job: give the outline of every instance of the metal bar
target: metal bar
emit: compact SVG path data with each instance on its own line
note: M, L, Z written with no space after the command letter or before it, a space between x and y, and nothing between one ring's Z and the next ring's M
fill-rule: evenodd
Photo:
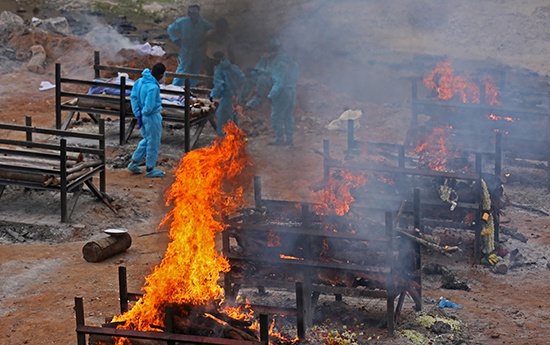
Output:
M84 312L83 301L82 297L75 297L75 312L76 316L77 338L77 344L80 345L86 345L86 333L80 332L77 330L81 327L85 327L85 321Z
M56 129L61 129L62 120L61 119L61 67L59 63L56 63L55 68L55 88L56 110Z
M415 280L420 287L419 291L420 297L422 296L422 260L421 262L422 254L422 247L420 243L414 242L413 247L415 255L414 260ZM419 230L421 233L424 232L421 222L421 212L420 189L415 187L413 194L414 202L414 228ZM421 310L422 306L421 304L418 309ZM419 302L422 303L422 297Z
M105 151L106 147L105 138L105 123L104 119L100 119L99 124L99 134L101 135L101 139L99 141L99 148L102 153L100 155L102 169L100 173L100 189L101 193L106 193L106 156Z
M126 78L121 76L120 81L120 93L119 100L120 104L119 109L120 114L119 115L120 120L119 123L119 145L125 145L125 139L126 111Z
M395 297L394 292L394 282L393 284L394 276L393 243L394 232L393 231L393 218L391 212L385 212L386 235L389 240L387 244L386 251L386 264L389 269L389 273L387 276L387 284L386 288L387 294L387 321L388 337L394 337L395 323L394 309L395 305L394 301Z
M269 344L269 332L268 315L264 314L260 314L259 321L260 319L260 341L264 342L267 345Z
M84 113L107 115L119 117L120 112L118 111L120 110L112 110L104 108L90 108L86 107L78 106L63 105L62 108L64 110L69 110Z
M178 342L197 344L220 345L264 345L264 343L257 341L252 341L238 340L200 336L178 334L159 332L154 332L131 330L104 327L86 326L78 326L76 330L78 333L110 336L115 337L121 337L133 339L141 339L167 342L172 340Z
M190 147L190 112L191 114L190 105L190 79L186 77L184 85L185 86L184 91L184 106L185 114L184 121L185 119L184 138L184 145L185 153L190 152L191 148Z
M80 188L74 192L72 197L70 201L68 203L68 208L67 217L69 220L72 215L76 206L78 199L82 193L82 188Z
M101 70L99 69L100 63L100 52L98 51L94 51L94 67L93 65L94 71L94 78L99 79L100 77L100 72Z
M227 258L231 260L252 261L266 264L294 266L301 266L313 268L340 269L351 271L362 272L367 273L371 272L376 273L387 273L388 269L384 267L373 266L354 264L342 264L330 262L321 262L310 260L281 259L281 258L274 259L270 258L247 257L245 256L229 255Z
M165 328L164 332L168 334L173 334L174 332L174 308L170 305L165 307L165 319L164 317ZM167 345L174 345L176 344L175 340L169 339L171 340L166 341Z
M118 271L119 290L120 310L121 314L123 314L129 310L127 282L127 274L126 267L122 266L119 266Z
M382 172L404 174L415 176L438 177L472 180L477 180L479 177L479 173L469 173L447 172L426 169L410 168L406 168L376 165L364 163L352 163L348 164L344 167L338 164L333 163L328 167L351 170L367 170L377 172Z
M495 144L495 175L499 176L499 178L502 171L502 135L501 131L496 133Z
M60 170L61 168L60 177L61 201L61 222L65 223L68 221L67 212L67 168L66 163L67 159L66 154L66 139L61 139L60 143L61 145Z
M26 116L25 119L25 126L29 128L32 128L32 119L30 116ZM32 142L32 131L28 131L27 129L26 134L26 141L31 142Z
M39 142L34 142L30 143L25 141L12 140L8 139L0 139L0 144L12 145L17 146L28 146L34 148L38 148L55 151L59 151L59 145L51 144L47 144ZM81 147L67 147L67 152L87 153L94 154L100 154L100 151L98 149L94 149ZM43 155L44 158L49 158L53 157L56 153L50 154L47 152L40 152L36 151L37 154L29 153L33 151L28 151L20 150L22 152L21 156L34 156L39 157ZM7 152L16 153L18 150L11 150L3 148L0 148L1 152Z
M413 101L413 105L434 108L442 108L447 109L452 108L459 109L471 112L484 112L488 115L492 113L501 116L508 115L518 117L518 114L525 115L531 115L546 118L550 115L546 110L537 110L533 108L523 108L519 107L515 108L498 106L484 105L468 103L462 103L439 100L423 100L417 99Z
M373 242L378 242L383 243L389 241L384 237L380 237L350 233L341 233L330 231L325 231L321 229L313 227L308 228L303 226L295 227L290 226L286 227L284 225L262 224L239 224L233 227L241 233L247 232L264 232L266 233L275 228L277 233L286 234L294 234L332 238L336 238L349 240Z
M303 287L303 283L297 281L295 285L296 298L297 320L297 333L299 340L305 340L305 334L306 330L305 323L305 315L306 311L305 311Z
M0 129L12 130L24 132L28 132L30 131L34 133L46 134L55 136L59 136L76 137L86 139L96 139L94 140L100 139L100 135L91 133L75 132L53 129L44 128L40 127L29 127L25 125L17 125L2 123L0 123Z
M254 195L255 207L258 208L262 207L263 205L262 198L261 181L261 177L259 176L254 176Z

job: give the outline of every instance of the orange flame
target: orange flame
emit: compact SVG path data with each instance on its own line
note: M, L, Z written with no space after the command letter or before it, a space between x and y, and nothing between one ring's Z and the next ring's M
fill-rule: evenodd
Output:
M228 261L217 252L215 244L215 236L227 227L222 218L244 206L242 179L250 180L249 168L251 160L246 150L244 134L233 122L229 122L224 128L225 137L216 139L211 146L189 152L182 158L175 173L175 181L165 195L167 206L173 205L172 211L165 216L161 225L170 225L169 236L171 240L161 262L146 279L143 296L128 312L113 318L113 322L126 321L119 328L147 331L156 331L151 325L164 327L165 307L172 304L181 304L204 305L213 300L222 298L222 289L217 283L221 272L227 272L230 268ZM119 338L117 344L129 344L127 339Z
M282 259L297 260L304 260L304 258L301 258L293 256L282 254L281 254L278 256Z
M317 214L322 214L327 215L333 213L337 215L342 216L348 212L350 208L350 204L356 200L352 195L352 190L360 186L365 185L367 181L366 174L355 175L348 171L341 170L336 177L331 177L323 191L323 203L314 207Z
M428 136L424 142L419 144L414 148L413 153L420 156L419 160L433 170L438 171L446 171L448 159L454 156L450 141L448 139L444 128L434 128L433 133Z
M438 63L429 76L422 80L427 88L436 90L440 99L444 100L448 100L454 97L458 97L464 103L480 103L480 87L467 77L456 75L450 62L447 61ZM485 87L485 98L488 104L493 105L499 104L498 97L499 93L495 85L487 79L484 83Z
M519 119L511 117L505 117L499 116L492 114L488 115L489 119L496 121L500 121L515 122Z

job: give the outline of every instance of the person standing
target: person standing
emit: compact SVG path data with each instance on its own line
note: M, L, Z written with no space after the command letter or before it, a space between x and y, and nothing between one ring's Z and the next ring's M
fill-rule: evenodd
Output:
M206 33L214 27L211 23L204 19L200 14L200 7L197 3L188 7L188 15L185 17L181 17L175 20L172 24L168 26L167 31L172 41L179 47L178 64L176 73L181 74L185 73L192 74L198 74L204 60L205 44L205 39ZM184 78L174 78L172 85L181 86L184 84ZM197 84L197 79L190 79L190 86L194 88Z
M254 69L251 69L248 74L247 82L243 88L243 100L252 91L253 96L246 104L246 109L254 109L260 105L272 86L272 68L280 58L285 54L281 49L281 43L276 37L267 44L267 52L261 56Z
M271 114L271 122L275 135L275 139L268 145L285 145L294 146L293 138L294 132L294 110L296 99L296 86L299 76L299 66L288 54L281 52L274 62L271 72L273 85L267 97L271 104L272 111Z
M244 73L235 65L230 62L223 52L219 51L214 54L214 57L221 62L214 68L214 87L210 94L210 98L219 98L220 100L216 112L216 128L218 136L223 136L223 127L230 121L234 121L238 126L238 120L236 111L236 107L238 103L238 98L242 84L243 84L245 77Z
M134 84L132 90L130 98L133 112L137 118L143 139L139 143L132 156L132 160L126 168L137 175L143 172L138 164L145 159L147 177L165 177L165 172L155 168L157 161L160 149L162 130L162 117L160 113L162 106L162 101L160 95L160 87L159 83L164 79L166 68L163 63L157 63L152 67L152 71L147 68L143 70L142 75Z

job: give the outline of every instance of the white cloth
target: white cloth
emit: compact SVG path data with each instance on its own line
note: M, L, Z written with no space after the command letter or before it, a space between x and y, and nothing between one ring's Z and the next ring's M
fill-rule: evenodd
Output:
M43 81L40 83L39 90L42 91L52 89L56 87L55 85L47 81Z
M332 121L332 122L325 126L326 129L331 130L347 130L347 123L350 119L354 120L354 128L359 128L360 125L358 119L363 115L361 110L353 110L349 109L342 113L339 118Z
M166 52L159 46L151 46L149 42L145 43L140 45L136 45L135 44L134 49L141 53L143 55L163 56Z

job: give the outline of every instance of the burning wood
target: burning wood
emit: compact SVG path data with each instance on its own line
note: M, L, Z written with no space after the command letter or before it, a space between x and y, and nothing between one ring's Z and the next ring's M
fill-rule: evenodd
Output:
M258 339L244 328L242 323L227 318L234 311L229 308L219 308L215 301L222 300L223 292L218 283L220 273L229 271L229 263L216 251L215 236L226 227L220 220L226 216L234 213L244 205L244 200L239 182L246 173L249 162L242 133L232 122L225 127L225 137L217 139L212 147L192 151L184 156L176 172L176 180L167 193L168 203L173 203L174 209L163 219L163 225L170 225L170 240L164 259L147 279L143 297L127 312L113 318L112 322L123 322L118 329L149 331L155 330L151 325L165 328L165 306L173 306L176 317L175 327L184 332L196 332L210 336L214 325L226 336L242 339ZM239 314L239 320L247 320L251 315ZM123 344L125 340L121 339L117 344Z

